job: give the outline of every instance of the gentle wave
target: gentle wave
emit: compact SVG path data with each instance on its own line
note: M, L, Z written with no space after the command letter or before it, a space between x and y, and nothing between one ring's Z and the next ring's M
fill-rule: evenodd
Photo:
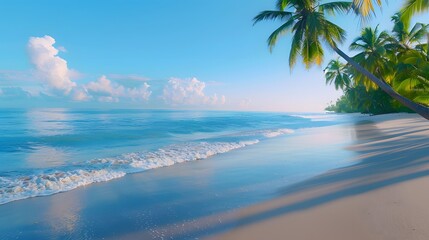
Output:
M268 138L276 137L284 134L290 134L295 132L291 129L279 129L277 130L266 130L261 134L264 136Z
M228 142L207 142L178 144L147 153L129 153L113 158L95 159L77 167L79 169L69 170L52 170L48 173L35 174L30 176L18 177L0 177L0 204L4 204L13 201L32 197L49 195L70 190L93 183L107 181L121 177L128 173L139 172L150 169L169 166L179 163L204 159L219 154L228 152L232 150L255 144L260 140L254 140L252 141Z
M243 132L232 134L226 135L229 136L237 136L241 137L246 136L252 136L250 137L257 136L262 136L266 138L271 138L276 137L281 135L294 133L294 130L286 128L282 128L278 129L273 129L275 130L270 129L262 130L258 130Z
M65 171L59 171L49 174L42 174L16 178L17 179L11 179L3 177L0 178L0 204L4 204L13 201L32 197L49 195L70 190L93 183L107 181L124 176L126 172L114 171L108 169L92 170L87 170L77 169L79 170Z

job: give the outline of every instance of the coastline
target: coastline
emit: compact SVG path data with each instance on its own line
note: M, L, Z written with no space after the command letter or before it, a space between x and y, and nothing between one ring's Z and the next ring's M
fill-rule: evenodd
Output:
M230 218L230 222L235 222L235 227L226 233L214 235L208 239L312 239L368 239L429 239L429 211L427 207L429 200L429 158L427 154L429 149L429 127L426 120L416 115L389 115L372 117L355 125L355 134L356 142L347 148L357 153L356 159L357 163L343 168L336 169L281 190L281 196L269 201L246 208L240 210Z
M288 237L299 239L314 238L298 234L313 232L329 237L337 232L322 233L317 231L338 229L341 224L357 225L356 231L365 231L364 227L359 227L359 221L366 220L363 216L355 216L346 209L357 207L348 205L343 206L342 201L406 183L406 179L393 168L403 161L377 163L377 159L399 150L398 144L405 148L419 139L413 139L392 145L390 141L409 135L418 136L426 129L425 121L413 114L395 114L379 116L358 118L356 124L342 124L331 126L301 129L293 134L273 138L251 146L215 156L201 161L194 161L127 176L107 182L93 184L70 191L45 197L32 198L0 205L0 239L60 238L111 239L200 239L206 237L213 239L259 239L263 236L272 239ZM416 161L412 168L416 171L426 166L424 160ZM319 213L318 209L332 205L335 210ZM374 171L390 166L382 175L373 176ZM383 178L396 179L392 172L396 174L399 182L383 182ZM422 199L413 199L417 205L428 198L423 193ZM381 210L376 209L370 213L383 217ZM379 202L379 196L364 202ZM416 148L424 153L422 142ZM402 155L414 149L404 149ZM416 181L425 176L415 175ZM357 239L366 239L357 233ZM421 211L422 219L427 212ZM358 183L368 187L359 188ZM356 209L366 208L365 204ZM259 235L253 231L257 231L264 235ZM345 239L355 239L349 236Z

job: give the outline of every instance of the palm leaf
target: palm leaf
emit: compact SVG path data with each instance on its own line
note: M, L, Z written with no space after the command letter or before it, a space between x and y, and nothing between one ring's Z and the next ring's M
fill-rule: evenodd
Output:
M354 9L356 13L360 15L365 19L369 18L374 12L375 10L374 5L376 5L372 2L374 2L379 6L383 5L381 0L353 0L352 8Z
M254 25L259 22L265 20L287 20L292 17L292 12L282 11L271 11L267 10L269 11L263 11L253 18L254 24Z
M268 37L267 42L270 49L270 51L272 51L277 42L278 38L279 37L285 34L292 26L294 22L294 18L289 18L289 20L278 28Z
M405 25L405 26L409 26L410 24L411 19L413 15L427 10L429 9L429 0L407 0L401 11L401 18Z
M276 5L277 9L282 11L287 8L288 5L291 4L292 1L290 0L278 0Z
M297 56L301 51L302 47L302 43L304 35L305 25L305 23L302 19L295 23L295 24L293 28L295 31L295 33L292 39L291 50L290 49L289 61L289 65L292 69L296 62Z
M319 11L321 12L325 12L329 14L333 15L337 12L343 13L347 13L351 8L352 4L352 2L340 1L342 2L332 2L319 5Z
M429 105L429 95L422 95L415 97L413 100L413 101L426 105L426 106Z

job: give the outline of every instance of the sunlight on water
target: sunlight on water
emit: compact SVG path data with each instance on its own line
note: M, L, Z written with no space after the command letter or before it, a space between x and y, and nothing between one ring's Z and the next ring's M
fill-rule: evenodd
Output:
M324 126L341 123L341 119L331 115L324 121L312 121L324 117L320 115L292 116L282 113L205 112L188 111L111 110L109 111L93 110L45 109L2 111L0 126L2 148L0 148L0 204L30 197L47 195L70 190L93 183L107 181L118 178L130 173L168 166L179 163L205 159L209 157L252 145L270 138L291 134L297 129Z

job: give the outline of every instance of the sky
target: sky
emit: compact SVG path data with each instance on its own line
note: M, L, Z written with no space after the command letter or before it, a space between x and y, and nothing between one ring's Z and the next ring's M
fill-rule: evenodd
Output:
M129 108L174 109L237 110L302 112L320 112L331 102L335 100L343 93L324 83L323 68L330 59L338 57L327 50L325 61L322 66L309 69L298 63L294 69L289 69L288 58L290 47L290 35L282 38L271 54L266 44L267 38L280 22L262 22L253 26L252 18L261 11L274 9L275 0L220 0L216 1L184 0L174 2L153 0L63 1L46 0L32 1L15 0L1 2L0 28L2 32L0 51L0 108L62 107L67 108ZM388 1L370 22L364 24L356 17L352 15L331 17L332 21L344 28L348 34L347 42L341 48L347 52L348 45L359 33L362 27L380 25L380 29L391 29L390 17L399 9L403 1ZM429 22L427 13L416 17L415 21Z

